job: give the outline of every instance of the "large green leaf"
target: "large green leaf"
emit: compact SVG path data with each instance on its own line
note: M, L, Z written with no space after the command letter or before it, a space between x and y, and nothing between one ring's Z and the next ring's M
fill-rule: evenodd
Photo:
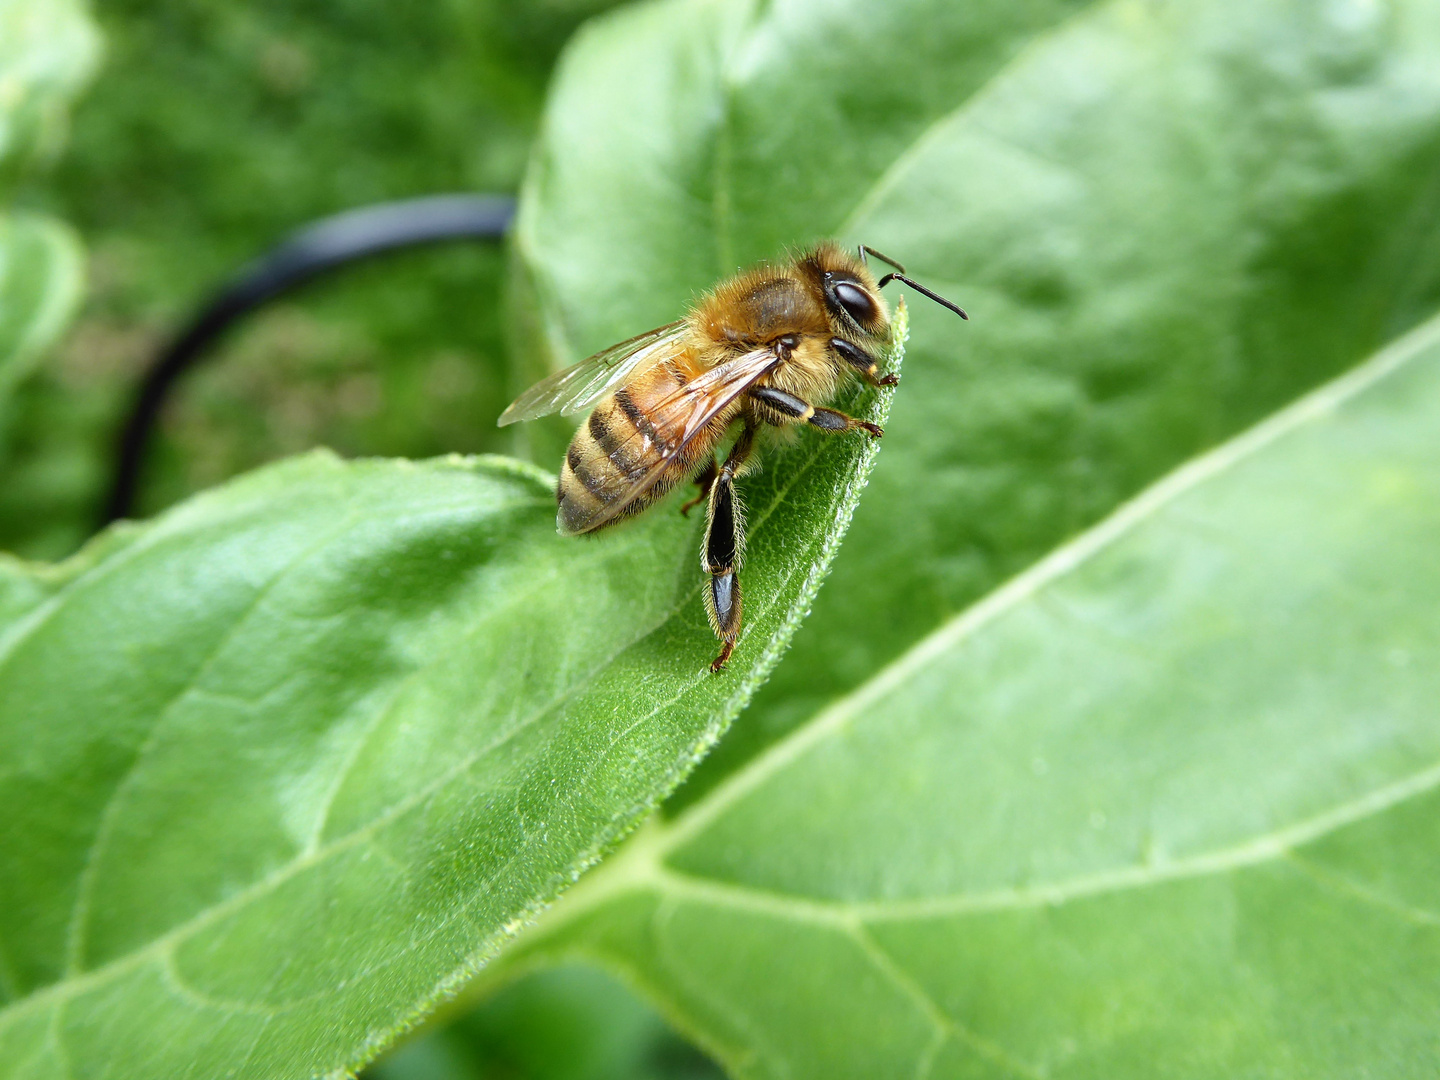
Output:
M1162 473L1362 358L1426 315L1440 297L1440 8L1430 0L1222 0L1046 2L672 0L639 6L591 25L562 63L522 211L518 241L529 313L556 366L610 339L671 318L691 293L737 266L824 233L877 246L971 310L968 326L926 302L916 308L908 392L897 404L886 454L832 580L786 663L696 780L732 766Z
M89 18L84 0L0 0L0 158L11 172L13 161L56 152L65 133L65 112L71 100L92 73L99 55L99 37Z
M746 571L747 628L725 675L707 671L716 646L699 602L698 528L667 504L635 524L587 542L556 536L551 479L507 459L343 463L326 453L271 467L183 505L152 523L108 534L70 563L41 571L0 562L0 815L0 1077L305 1077L362 1063L443 998L669 792L736 714L784 648L825 574L878 449L869 438L801 438L746 487L751 522ZM851 402L877 423L888 413L888 393Z
M655 822L550 913L509 962L580 954L627 972L740 1077L1171 1077L1432 1076L1440 1049L1440 713L1440 318L1354 372L1171 476L941 629L866 684L749 763L669 823Z

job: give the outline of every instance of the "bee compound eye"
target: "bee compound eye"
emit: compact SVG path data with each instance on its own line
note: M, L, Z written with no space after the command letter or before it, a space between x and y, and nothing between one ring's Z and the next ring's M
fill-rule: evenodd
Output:
M836 300L852 318L862 325L868 325L874 322L877 316L877 311L874 302L867 292L857 284L842 280L833 286L834 295Z

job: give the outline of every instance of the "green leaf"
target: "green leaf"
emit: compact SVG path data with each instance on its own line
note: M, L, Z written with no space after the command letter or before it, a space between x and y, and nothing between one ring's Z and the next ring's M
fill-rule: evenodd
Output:
M699 602L699 521L681 519L671 501L632 525L586 542L555 535L552 479L506 458L349 464L320 453L266 469L184 504L151 524L108 534L70 563L38 574L0 562L0 742L0 1076L309 1076L360 1065L459 986L529 919L666 795L738 712L784 648L824 576L878 450L872 439L801 438L744 487L750 511L746 629L725 675L707 671L717 647ZM888 393L852 400L874 423L888 415Z
M696 779L714 779L1163 473L1381 347L1440 304L1440 81L1440 21L1430 0L1311 4L1264 0L1044 2L674 0L638 6L591 25L562 62L516 234L528 311L555 364L674 316L689 296L740 265L821 234L877 246L973 314L965 326L928 301L916 306L907 388L887 433L887 451L833 578L786 663Z
M64 330L81 297L84 274L84 256L77 238L61 223L32 215L0 217L0 428L3 428L5 403L16 385L25 377Z
M67 106L90 77L99 57L99 39L83 0L0 0L0 156L7 164L57 152L65 134Z
M739 1077L818 1077L1431 1076L1440 1001L1440 716L1440 562L1440 319L1434 320L1354 372L1171 476L944 627L856 691L759 756L666 825L655 822L557 907L508 959L515 965L580 954L627 973Z

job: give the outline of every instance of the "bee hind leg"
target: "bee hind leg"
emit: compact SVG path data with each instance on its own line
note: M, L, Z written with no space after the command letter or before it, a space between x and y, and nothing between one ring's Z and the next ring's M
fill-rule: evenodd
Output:
M700 490L696 497L685 502L680 508L680 513L684 516L688 517L690 510L708 499L712 487L718 473L718 468L713 454L702 469L695 477L693 482L699 486Z
M705 607L713 630L722 642L721 651L709 667L712 672L720 671L728 660L739 636L742 622L741 590L738 575L743 553L744 527L743 512L734 490L734 480L753 450L754 429L747 426L715 476L710 488L707 509L707 525L702 554L703 569L710 577L704 592Z

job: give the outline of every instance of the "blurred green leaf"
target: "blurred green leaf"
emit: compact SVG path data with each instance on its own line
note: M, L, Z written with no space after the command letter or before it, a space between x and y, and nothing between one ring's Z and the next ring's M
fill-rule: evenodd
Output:
M699 521L679 518L672 502L622 530L584 542L555 535L552 480L508 459L344 463L320 453L266 469L182 505L150 525L111 531L69 563L41 571L0 563L0 754L0 1074L302 1078L363 1063L462 984L495 950L665 796L735 716L787 644L831 561L878 449L873 439L815 436L776 454L744 489L750 509L746 630L725 675L707 671L716 646L699 601ZM852 400L875 423L888 415L888 393Z
M93 71L99 50L98 37L81 0L0 0L0 176L8 203L13 177L35 158L52 156L58 149L65 131L66 108ZM77 306L83 281L83 255L75 236L60 224L34 214L6 214L0 211L0 438L4 433L11 396L17 384L31 372L44 351L53 345Z
M629 974L740 1077L1006 1077L1431 1076L1440 1003L1440 765L1440 562L1440 318L1352 373L1169 477L921 643L904 657L737 772L669 823L654 822L520 940L509 964L580 954Z
M0 431L4 427L6 404L17 383L26 376L66 326L80 299L84 270L83 252L72 232L54 221L33 215L0 216Z
M365 1073L367 1080L720 1080L720 1069L672 1033L659 1015L614 978L594 968L577 966L536 972L503 989L496 997L448 1026L415 1039Z
M1169 469L1364 357L1440 304L1440 15L1432 0L1026 2L673 0L634 7L589 25L561 62L517 231L523 316L552 366L674 316L694 293L735 268L821 234L877 246L972 312L967 325L927 302L917 305L908 385L887 435L887 452L831 581L786 663L681 796L690 798L982 595Z
M5 161L6 177L14 176L16 163L55 154L66 132L66 112L71 100L90 77L99 55L99 40L83 0L0 0L0 158Z

